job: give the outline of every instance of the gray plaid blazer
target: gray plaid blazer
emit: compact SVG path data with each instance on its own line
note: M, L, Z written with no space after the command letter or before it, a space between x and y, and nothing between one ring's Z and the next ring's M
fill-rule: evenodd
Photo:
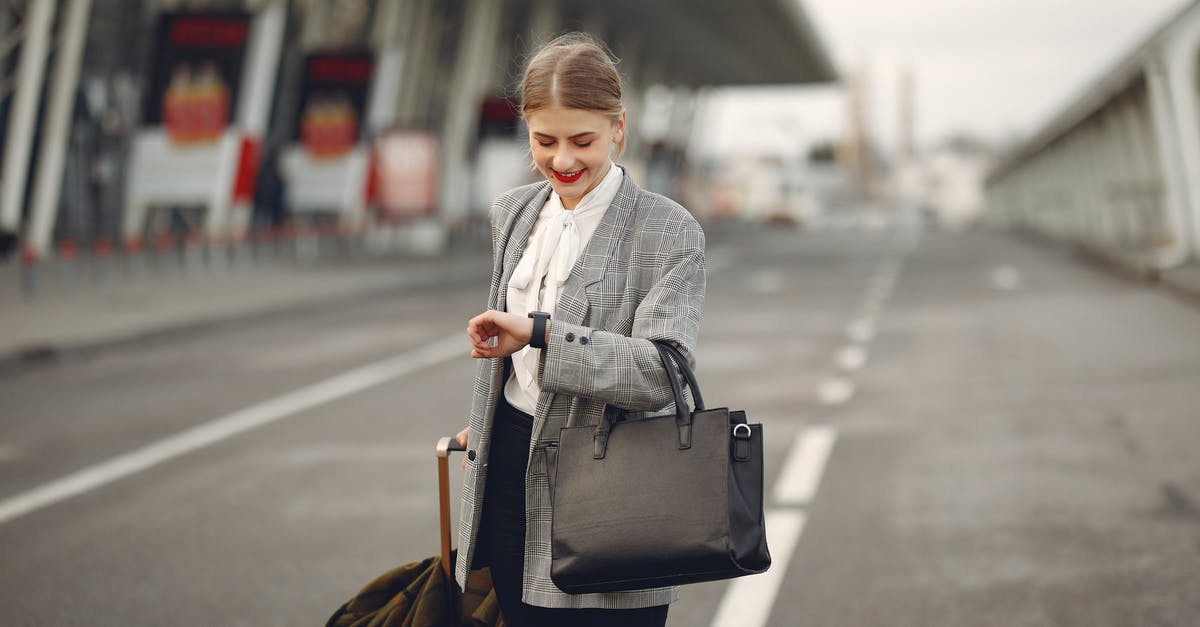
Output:
M534 418L526 483L527 525L523 599L528 604L549 607L637 608L670 603L679 596L676 587L616 593L571 595L558 590L550 579L552 507L549 494L544 444L557 440L562 427L597 424L608 405L635 412L674 411L671 388L653 340L669 340L681 347L691 362L698 334L705 291L704 232L688 211L670 199L640 189L626 173L615 198L575 264L558 299L540 366L541 392ZM460 514L456 576L461 586L473 561L487 471L493 415L504 386L505 359L481 360L475 382L469 428L468 453ZM550 183L543 181L512 190L494 202L491 211L494 262L487 308L504 311L508 281L523 251L537 217L550 192Z

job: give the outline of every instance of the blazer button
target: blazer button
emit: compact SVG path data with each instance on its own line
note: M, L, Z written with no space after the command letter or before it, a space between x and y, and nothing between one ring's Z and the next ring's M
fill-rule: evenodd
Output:
M567 332L564 338L567 342L572 342L574 341L576 337L574 333L572 332Z
M587 345L589 342L589 338L585 336L579 338L579 341L581 345Z
M472 449L467 452L467 458L468 460L474 462L477 456L476 451Z

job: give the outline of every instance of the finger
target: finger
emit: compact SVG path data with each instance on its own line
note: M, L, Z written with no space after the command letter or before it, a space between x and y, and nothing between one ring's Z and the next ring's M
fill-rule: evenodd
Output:
M487 335L478 329L474 329L468 331L468 336L473 346L479 348L483 348L488 346L488 341L490 336Z

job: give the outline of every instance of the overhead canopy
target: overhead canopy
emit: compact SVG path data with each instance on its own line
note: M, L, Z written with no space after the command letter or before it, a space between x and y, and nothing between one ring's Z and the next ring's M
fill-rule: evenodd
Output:
M695 86L735 86L822 83L836 80L837 74L831 59L799 0L603 0L570 0L563 5L564 24L570 25L585 24L599 12L609 40L618 54L625 54L623 47L633 41L642 67L657 67L660 71L652 79L670 85Z

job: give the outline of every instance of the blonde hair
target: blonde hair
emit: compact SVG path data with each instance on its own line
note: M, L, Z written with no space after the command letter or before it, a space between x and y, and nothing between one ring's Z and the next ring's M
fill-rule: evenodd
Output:
M520 111L523 117L536 110L556 105L563 107L594 111L607 115L616 125L624 109L621 98L622 90L621 78L615 67L618 61L602 42L587 34L575 32L559 36L543 46L533 55L526 66L521 87ZM620 157L626 146L626 137L623 133L616 143L616 156Z

